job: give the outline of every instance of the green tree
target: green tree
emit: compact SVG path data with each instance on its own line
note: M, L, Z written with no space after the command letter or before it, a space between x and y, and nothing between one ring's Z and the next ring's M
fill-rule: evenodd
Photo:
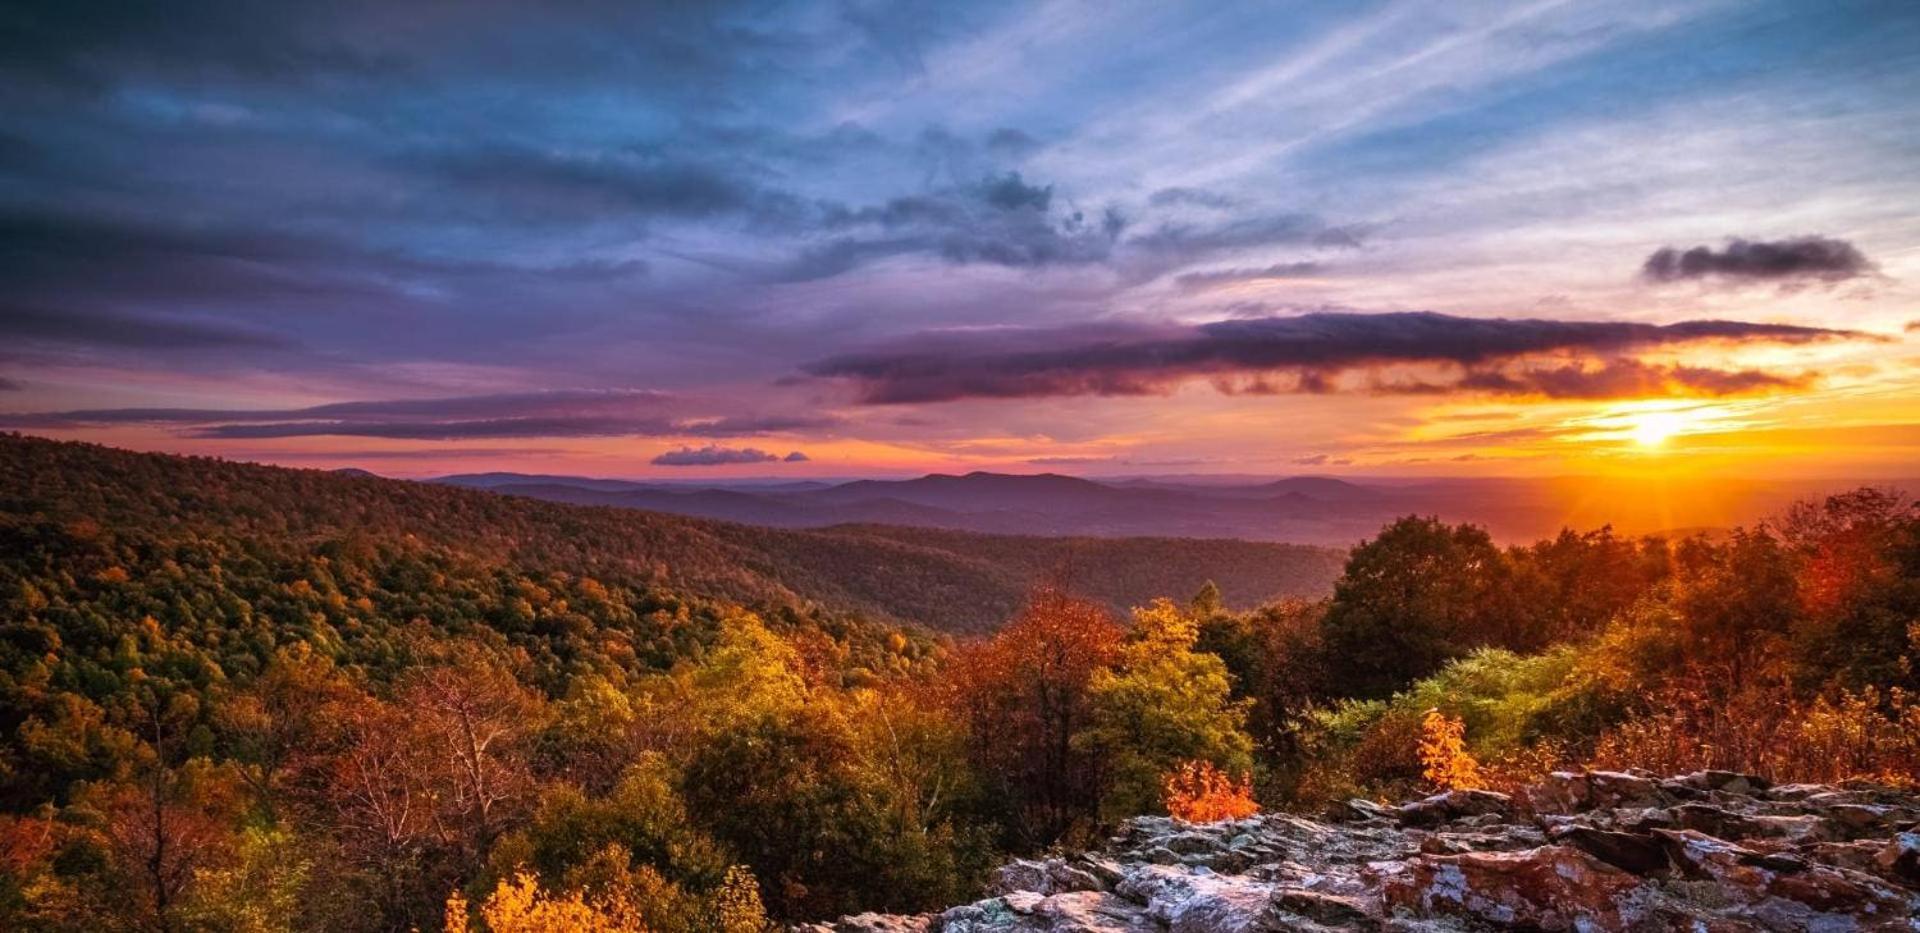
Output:
M1134 610L1131 630L1113 668L1096 671L1089 685L1088 726L1074 738L1076 746L1096 753L1105 764L1110 781L1101 803L1103 817L1116 818L1160 811L1164 778L1182 763L1195 760L1211 762L1230 774L1243 775L1251 770L1252 741L1245 730L1246 703L1232 700L1226 666L1218 657L1195 650L1199 626L1193 616L1164 599Z
M1383 697L1479 646L1504 646L1517 639L1517 615L1511 600L1506 559L1483 529L1470 525L1449 525L1433 518L1405 517L1353 550L1322 623L1329 689L1344 696Z

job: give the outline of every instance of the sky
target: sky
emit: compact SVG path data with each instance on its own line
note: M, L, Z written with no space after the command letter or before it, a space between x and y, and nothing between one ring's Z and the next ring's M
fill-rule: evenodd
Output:
M1894 2L1058 2L617 3L133 1L95 8L69 2L6 2L0 20L0 429L138 448L410 476L493 470L637 477L848 476L979 470L1121 474L1905 476L1920 455L1920 3Z

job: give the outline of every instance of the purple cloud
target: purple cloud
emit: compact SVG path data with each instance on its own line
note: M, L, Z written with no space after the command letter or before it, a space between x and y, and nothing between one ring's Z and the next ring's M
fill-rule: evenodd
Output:
M1708 320L1668 324L1520 319L1477 319L1427 312L1373 314L1322 312L1297 316L1228 320L1196 325L1099 324L1057 328L1017 328L925 334L891 346L821 360L803 368L811 376L852 382L868 404L936 402L970 398L1020 398L1085 395L1117 396L1162 394L1184 380L1207 377L1229 392L1331 391L1334 377L1345 371L1401 363L1447 364L1465 370L1462 381L1528 355L1555 353L1606 355L1637 349L1705 341L1799 343L1843 339L1878 339L1858 332L1789 325ZM1704 387L1715 381L1701 369L1670 377ZM1513 376L1534 381L1542 393L1551 387L1551 375ZM1514 391L1483 374L1481 391ZM1759 377L1742 376L1751 387L1760 387ZM1570 382L1580 374L1563 371L1561 378ZM1476 388L1459 384L1422 389Z
M1753 241L1735 238L1721 251L1702 245L1682 251L1672 247L1662 247L1647 258L1642 269L1643 276L1658 283L1713 278L1732 280L1836 282L1873 273L1877 269L1860 250L1845 240L1810 236L1777 241Z
M802 462L808 459L802 452L794 451L785 457L755 448L732 448L710 445L700 448L686 447L662 453L650 461L653 465L666 466L707 466L741 464L790 462Z

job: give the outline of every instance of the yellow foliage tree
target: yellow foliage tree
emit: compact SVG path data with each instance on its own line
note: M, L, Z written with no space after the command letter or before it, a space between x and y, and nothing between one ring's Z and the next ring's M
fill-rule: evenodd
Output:
M1176 818L1192 822L1208 822L1244 818L1258 812L1260 806L1254 801L1250 776L1237 781L1205 759L1185 762L1164 778L1164 802L1168 813Z
M647 933L638 909L628 898L616 894L590 901L578 890L562 895L544 892L531 873L522 872L501 881L479 909L487 933ZM464 898L456 891L447 901L445 909L445 929L450 933L468 933L468 907Z
M744 866L736 865L729 868L720 887L713 894L713 908L717 929L722 933L760 933L768 928L768 922L756 879L751 871Z
M1465 747L1465 722L1447 716L1436 709L1429 709L1424 716L1418 750L1425 780L1440 790L1478 789L1486 786L1478 763Z

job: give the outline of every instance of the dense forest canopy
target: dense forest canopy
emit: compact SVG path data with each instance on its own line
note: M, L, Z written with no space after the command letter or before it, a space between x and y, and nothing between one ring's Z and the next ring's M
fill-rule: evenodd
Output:
M773 529L614 508L571 507L442 486L396 482L348 473L267 468L211 459L155 456L0 435L0 501L9 515L100 522L115 539L158 534L213 534L278 552L352 542L397 549L450 549L482 563L565 572L749 604L813 604L886 622L909 622L943 631L979 631L998 625L1016 609L1034 579L1068 566L1079 592L1120 609L1215 580L1233 606L1253 606L1284 597L1322 595L1339 574L1343 554L1327 548L1214 539L1046 538L868 526L801 531Z
M1326 597L1275 599L1249 609L1214 584L1116 599L1178 561L1232 564L1221 577L1297 572L1299 551L1171 540L1037 548L1029 540L876 528L802 534L520 500L485 493L5 437L0 454L0 927L49 930L520 929L600 922L605 929L743 931L868 909L913 911L966 898L1001 855L1082 840L1135 813L1228 814L1449 786L1505 785L1559 766L1738 767L1785 779L1914 781L1920 762L1920 512L1901 494L1867 489L1796 507L1772 522L1715 539L1624 539L1603 528L1501 549L1480 528L1409 516L1356 547ZM969 601L1004 624L959 641L907 623L912 607ZM976 576L956 576L950 556L973 550ZM1256 553L1283 566L1250 571Z

